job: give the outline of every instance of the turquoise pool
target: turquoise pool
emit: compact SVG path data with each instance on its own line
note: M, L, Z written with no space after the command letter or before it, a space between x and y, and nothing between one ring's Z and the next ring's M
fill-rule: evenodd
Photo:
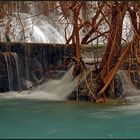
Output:
M0 138L42 138L81 138L79 139L86 138L140 138L140 103L117 105L99 104L85 103L81 103L62 101L57 102L36 100L14 99L0 99Z

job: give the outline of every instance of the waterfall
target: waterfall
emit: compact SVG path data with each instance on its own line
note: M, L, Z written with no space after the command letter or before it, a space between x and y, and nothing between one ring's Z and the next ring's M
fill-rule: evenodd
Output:
M51 80L51 79L39 86L34 88L29 94L29 91L25 91L25 90L19 93L15 92L8 92L3 94L3 93L0 94L0 98L18 98L27 99L31 99L52 100L66 100L68 95L76 88L77 84L78 77L74 77L72 74L73 68L75 66L71 66L70 68L64 75L61 79L57 80Z
M6 41L6 37L7 35L10 40L10 42L26 42L43 43L52 43L63 44L65 43L65 39L64 35L61 34L60 31L58 31L56 27L55 27L49 22L49 18L43 15L35 16L35 17L28 13L13 13L12 16L6 17L3 20L3 25L4 26L0 27L0 31L1 41L5 42ZM5 34L7 31L8 30L9 30L8 35L7 33L5 37Z
M3 78L1 78L2 85L0 86L5 89L10 91L14 90L15 91L26 89L32 85L39 83L40 81L46 77L54 79L59 79L65 72L69 66L69 64L67 65L64 64L68 54L69 54L69 48L66 47L66 45L52 44L39 44L33 43L29 44L25 43L11 43L9 44L5 43L1 43L1 54L0 52L1 57L0 64L4 66L5 71L4 72L1 68L0 70L0 74L3 76L7 75L6 80ZM2 81L6 81L7 84L3 84L5 83ZM0 92L3 91L2 89ZM70 62L69 60L68 63Z
M132 96L140 95L140 90L136 89L133 84L129 79L128 76L129 78L128 73L126 70L119 70L118 73L120 76L122 83L123 89L123 93L122 94L127 97Z
M47 82L40 86L36 89L32 90L31 95L30 93L29 98L38 98L36 99L42 98L57 100L65 100L68 95L76 88L77 84L76 85L77 81L77 78L74 78L73 74L72 76L73 67L73 65L64 75L61 79L57 80L53 80L51 79L47 81Z
M13 56L16 64L16 68L18 81L19 88L17 89L21 90L22 89L21 84L21 78L19 70L19 64L18 57L16 53L12 53Z
M7 84L9 81L9 92L0 93L0 98L18 98L29 99L56 100L66 100L70 93L75 89L77 85L77 81L78 77L74 78L72 74L74 65L71 67L72 64L68 63L67 67L63 67L64 62L67 57L67 54L69 54L70 49L65 46L67 45L51 44L35 44L33 43L29 44L19 43L9 44L12 46L7 46L7 43L2 43L2 51L3 57L2 61L4 62L7 72L7 74L5 70L5 75L9 75L7 77ZM37 86L33 87L31 91L25 89L32 86L32 84L36 84L40 81L42 81L45 77L52 78L45 81ZM51 76L49 71L53 71L51 72L55 71L56 69L55 77L53 77L53 73ZM24 91L18 93L19 90L23 90ZM34 81L36 77L37 81ZM55 66L51 68L50 67L50 66Z
M17 54L13 52L5 52L7 53L3 53L6 65L8 78L9 85L9 89L10 91L15 90L21 90L21 81L19 69L19 64Z
M12 90L11 84L12 82L11 76L10 71L11 73L10 68L9 66L10 66L8 62L9 58L8 60L8 57L7 53L3 53L5 59L7 71L8 79L9 86L9 90Z

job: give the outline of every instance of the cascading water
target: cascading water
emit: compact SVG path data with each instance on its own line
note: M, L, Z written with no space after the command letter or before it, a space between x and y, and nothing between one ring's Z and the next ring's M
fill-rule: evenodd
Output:
M63 35L54 27L50 24L47 17L43 15L42 15L35 17L29 14L25 13L13 13L13 15L4 19L3 20L3 26L0 28L1 40L5 42L7 37L9 38L10 42L26 42L43 43L52 43L63 44L65 43L65 39Z
M37 99L41 98L45 98L51 100L51 99L54 100L65 100L68 95L75 89L77 85L76 82L77 84L77 78L78 80L77 76L75 79L74 76L72 74L73 69L73 65L65 74L60 80L51 80L51 79L42 85L37 88L37 89L31 91L33 92L29 95L30 97L28 98L37 98Z
M45 83L37 87L35 87L29 94L29 91L25 91L25 90L19 93L15 92L9 92L5 94L0 94L0 98L18 98L29 99L33 99L50 100L66 100L68 95L76 88L77 84L78 77L75 78L72 74L73 68L75 66L71 66L71 67L60 80L51 80L51 79Z
M3 53L4 56L7 69L8 79L9 85L9 89L10 91L17 90L21 90L21 82L19 70L19 66L17 54L13 52L5 52L7 53ZM17 77L17 81L15 80Z
M21 83L21 79L19 69L18 57L16 53L12 53L15 61L16 66L17 76L19 88L20 91L22 88Z
M127 97L125 98L132 102L137 102L138 101L139 103L140 99L140 90L136 89L133 84L129 79L128 76L129 78L128 73L128 71L124 70L119 70L118 73L120 76L123 88L123 93L121 94Z

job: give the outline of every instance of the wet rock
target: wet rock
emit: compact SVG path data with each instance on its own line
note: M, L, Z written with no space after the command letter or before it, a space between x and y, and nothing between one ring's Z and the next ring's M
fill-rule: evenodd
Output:
M20 78L24 80L22 88L25 88L26 79L27 81L31 81L35 85L38 81L47 76L50 75L50 71L55 67L51 67L52 65L56 67L54 68L60 70L58 71L63 71L67 70L67 67L62 67L65 61L65 58L70 55L69 54L73 55L75 53L70 48L74 47L70 45L68 46L67 46L64 44L48 44L42 43L44 44L32 43L11 43L13 42L7 43L2 43L1 41L0 46L0 53L1 51L0 58L0 76L8 75L7 74L7 70L4 57L3 57L2 53L8 52L8 53L12 52L17 54L19 65L18 67L20 72ZM0 92L2 92L6 89L8 89L8 84L7 77L3 77L5 78L0 78ZM11 63L13 71L13 73L15 73L14 70L16 68L14 59L11 59ZM48 77L50 78L54 78L52 73L52 77ZM59 74L55 76L56 79ZM61 67L57 67L60 65L61 65ZM4 85L5 85L5 87L1 86ZM16 77L15 75L15 79L17 79Z
M6 68L6 66L3 54L0 52L0 92L7 92L9 90L8 83L8 78Z

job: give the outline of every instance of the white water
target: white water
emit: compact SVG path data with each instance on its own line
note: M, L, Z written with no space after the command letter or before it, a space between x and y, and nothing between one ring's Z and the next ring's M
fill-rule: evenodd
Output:
M65 42L65 40L62 34L54 27L49 22L46 16L41 15L36 17L29 15L31 14L23 13L13 13L13 15L5 18L3 20L3 25L4 26L0 27L0 40L2 41L6 41L6 38L5 33L9 37L11 42L26 42L43 43L53 43L64 44Z
M0 96L0 98L9 98L7 99L14 98L31 99L35 99L40 100L38 99L45 100L55 100L59 101L66 100L68 95L76 88L78 79L79 77L74 78L72 74L73 68L75 66L72 66L65 74L61 79L57 80L53 80L51 79L39 86L34 88L29 92L29 90L20 92L21 93L13 92L1 93ZM140 101L140 90L136 89L133 85L128 78L128 74L127 71L123 70L119 70L118 72L121 78L123 89L123 93L122 93L130 103L135 103L135 102L139 103Z
M66 30L67 30L67 32L65 36L65 30L66 24L67 22L63 19L61 14L57 16L51 15L47 17L48 16L41 15L37 16L33 16L29 13L18 13L14 12L16 13L12 13L12 15L3 19L3 24L0 28L0 40L2 41L6 41L6 37L5 36L6 32L7 32L11 42L25 42L44 43L54 43L63 44L66 42L65 38L66 35L67 37L68 39L72 32L72 21L69 21L70 24L68 26ZM123 22L122 33L122 38L125 40L129 41L132 39L133 35L131 24L128 14L126 14L126 15ZM108 26L104 23L100 28L100 32L104 32L108 30ZM102 36L98 38L98 42L99 44L103 44L106 43L106 39ZM82 39L85 34L80 30L80 40L82 40ZM96 39L91 43L96 44L97 43L97 39ZM90 38L94 38L96 35L97 34L93 34ZM124 42L122 39L122 43ZM54 24L55 22L56 24L56 25Z
M6 64L7 74L8 76L9 90L14 90L14 88L13 84L17 83L18 85L18 90L21 90L21 81L19 69L18 57L16 53L12 52L8 53L10 52L6 53L2 53L4 57ZM12 60L14 60L14 63L12 63ZM17 81L14 80L16 80L15 76L16 78L17 76ZM13 66L13 65L15 65L14 69Z
M17 77L18 81L19 90L23 89L22 88L21 83L21 79L19 69L19 64L18 57L16 53L12 53L13 56L16 64Z
M29 99L33 99L50 100L66 100L68 95L76 88L77 84L78 77L74 78L72 74L73 69L73 65L60 80L50 80L34 89L29 93L29 91L23 91L19 93L15 92L9 92L0 94L0 98L16 98Z
M131 81L129 80L127 71L125 70L119 70L118 72L120 76L122 82L123 88L123 93L122 94L127 97L125 98L130 102L140 102L140 90L136 89L133 85Z
M8 19L9 17L5 19L4 24L6 27L9 24L11 24L9 35L10 39L12 42L17 41L21 41L43 43L65 43L65 39L64 38L56 28L55 28L48 22L46 17L44 16L37 17L37 19L33 18L29 18L30 16L29 14L21 13L20 15L21 21L17 16L15 12L15 16L14 14L13 17L10 17L10 23ZM0 97L9 98L18 98L37 99L57 100L65 100L67 96L71 92L73 91L76 86L77 79L78 78L74 79L71 73L71 68L61 80L51 80L37 88L32 91L31 94L26 94L29 92L27 91L23 91L22 93L18 94L15 92L10 92L6 94L1 94ZM137 96L139 91L138 91L132 87L131 87L126 84L125 86L124 84L125 89L124 94L131 94L135 92ZM1 40L5 42L5 36L3 36L6 31L6 28L1 28L0 30L1 36ZM11 86L10 71L9 65L7 65L9 85ZM89 58L85 58L85 62L86 61L92 60ZM20 22L22 22L24 29L24 31L22 27L22 26ZM5 61L9 61L7 59L9 58L5 57ZM26 72L27 76L29 78L28 73L30 72ZM20 81L20 77L18 76L18 81ZM13 87L9 87L10 90ZM17 66L17 72L18 70L19 69ZM16 74L19 75L19 72ZM20 88L20 84L19 82L19 86ZM8 64L8 62L5 63ZM131 90L128 89L132 88L131 89Z

